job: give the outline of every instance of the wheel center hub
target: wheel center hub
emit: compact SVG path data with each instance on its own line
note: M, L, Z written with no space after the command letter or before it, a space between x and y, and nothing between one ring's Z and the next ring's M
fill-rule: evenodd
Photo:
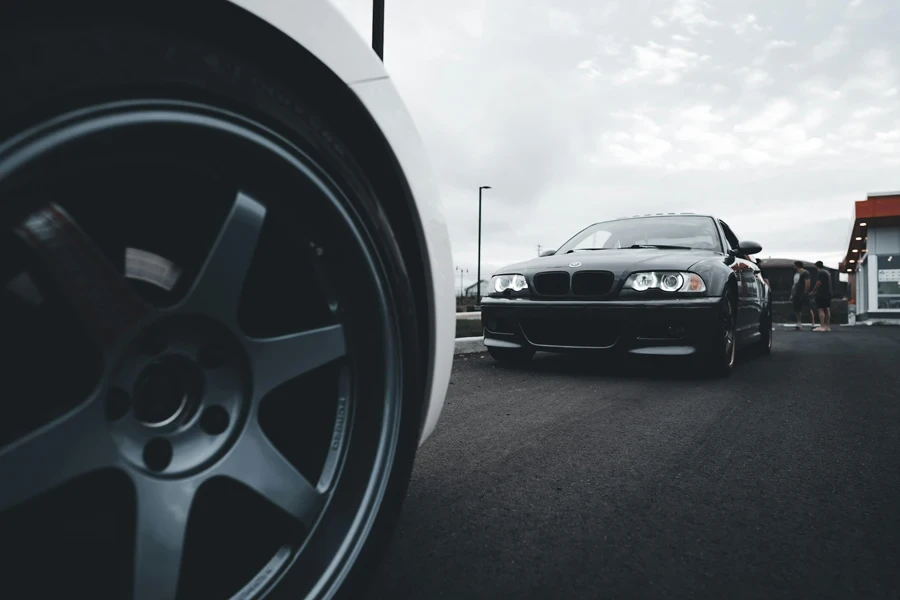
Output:
M196 402L196 390L191 390L192 386L187 373L186 365L177 364L175 360L163 360L150 365L141 373L136 384L133 405L135 416L139 422L150 427L160 427L173 422L185 412L189 402Z
M136 467L165 476L178 476L209 467L234 443L249 413L251 380L248 362L238 341L229 331L212 321L197 317L172 317L152 325L123 350L111 372L107 400L107 418L114 438L123 456Z

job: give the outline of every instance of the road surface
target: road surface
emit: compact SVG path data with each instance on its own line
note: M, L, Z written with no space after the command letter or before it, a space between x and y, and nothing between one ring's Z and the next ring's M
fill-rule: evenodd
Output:
M528 368L503 368L484 354L457 359L443 417L433 437L422 447L396 536L370 591L369 598L544 598L715 597L720 598L899 597L900 586L900 328L841 328L829 334L778 330L772 357L744 357L729 380L707 380L683 371L681 362L645 361L603 366L589 360L539 354Z

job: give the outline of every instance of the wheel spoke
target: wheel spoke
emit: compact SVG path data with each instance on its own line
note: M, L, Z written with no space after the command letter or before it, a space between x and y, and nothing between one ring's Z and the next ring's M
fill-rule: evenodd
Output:
M102 405L93 398L75 409L25 436L0 451L0 512L84 474L114 465L117 457L111 438L101 427L103 423Z
M79 321L98 346L106 352L112 349L131 328L147 314L149 307L131 288L124 278L68 214L58 205L53 204L33 213L17 227L17 233L30 247L36 263L38 286L49 285L74 310Z
M252 419L243 437L215 474L231 478L247 486L308 527L311 527L319 513L324 501L322 494L274 447L259 427L258 421Z
M181 308L186 311L206 313L230 323L236 322L239 302L244 282L249 271L265 217L266 211L262 205L243 193L239 193L202 268Z
M254 379L254 396L260 400L269 391L290 380L346 355L346 348L343 325L332 325L323 328L272 338L247 340L247 350L251 359Z
M187 525L190 509L198 484L197 480L168 481L151 479L142 475L134 475L137 494L137 518L135 543L134 600L151 600L174 599L177 591Z

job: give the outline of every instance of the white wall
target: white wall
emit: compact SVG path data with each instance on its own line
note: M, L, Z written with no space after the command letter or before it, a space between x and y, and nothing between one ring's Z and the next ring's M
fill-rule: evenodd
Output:
M872 254L885 256L892 255L900 255L900 227L879 227L871 229L868 233L867 247Z

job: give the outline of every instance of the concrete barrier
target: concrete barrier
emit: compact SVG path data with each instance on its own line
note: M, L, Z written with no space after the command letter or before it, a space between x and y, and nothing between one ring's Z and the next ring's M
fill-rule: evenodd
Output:
M484 344L484 339L481 335L477 337L457 338L455 341L455 355L464 354L486 352L487 350Z

